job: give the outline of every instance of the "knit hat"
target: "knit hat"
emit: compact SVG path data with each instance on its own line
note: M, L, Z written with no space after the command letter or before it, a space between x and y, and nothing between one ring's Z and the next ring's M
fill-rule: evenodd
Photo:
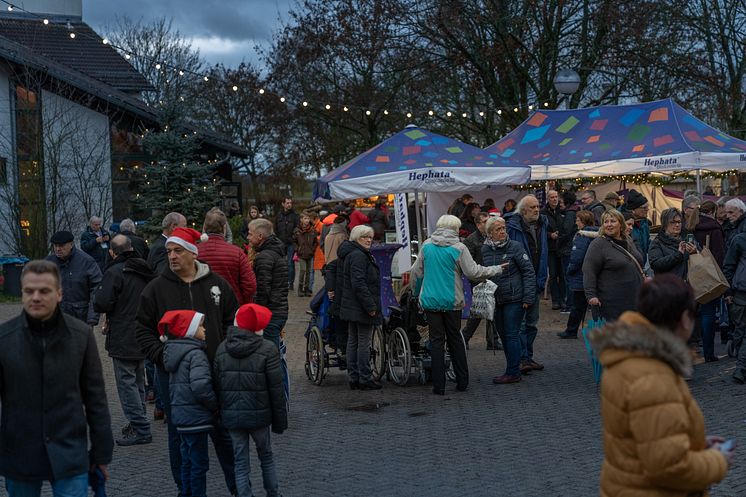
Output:
M174 310L165 312L158 324L158 330L161 337L161 341L166 342L166 333L179 338L189 338L194 337L205 314L190 310Z
M264 330L271 320L272 314L271 310L258 304L250 303L241 306L236 313L234 321L234 325L242 329L262 336Z
M201 238L201 233L191 228L177 227L167 239L165 244L174 243L179 245L188 251L198 255L198 249L196 245Z
M609 201L617 201L621 198L619 196L616 192L610 191L612 192L607 193L604 199L604 200Z
M642 206L648 203L648 200L645 196L633 189L628 192L626 200L625 205L628 210L633 210Z

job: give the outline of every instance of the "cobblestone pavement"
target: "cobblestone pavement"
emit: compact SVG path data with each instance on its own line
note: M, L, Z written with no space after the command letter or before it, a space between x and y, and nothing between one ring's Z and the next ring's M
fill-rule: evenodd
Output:
M483 325L472 342L469 357L471 383L468 392L458 393L450 383L444 398L432 395L429 387L412 382L405 388L386 383L380 392L349 391L344 372L331 370L322 386L314 386L305 378L303 361L305 342L303 336L308 320L304 313L308 300L291 297L291 318L286 328L292 381L290 429L272 440L283 494L287 497L360 496L503 496L598 496L597 481L603 456L597 391L582 340L558 340L553 333L562 329L566 317L543 306L535 358L546 365L545 371L532 373L519 384L496 386L491 383L492 377L505 371L504 354L485 351ZM169 473L165 424L155 422L153 444L126 448L116 447L107 489L111 497L177 495ZM735 360L729 359L697 366L690 385L705 414L709 432L746 441L746 389L729 382ZM746 497L745 448L741 449L729 476L711 494L717 497ZM103 337L97 333L101 349L114 430L125 424L116 394L111 363L103 350ZM228 496L214 452L208 476L208 496ZM263 495L258 462L252 455L252 478L258 495ZM0 323L20 311L19 305L1 305Z

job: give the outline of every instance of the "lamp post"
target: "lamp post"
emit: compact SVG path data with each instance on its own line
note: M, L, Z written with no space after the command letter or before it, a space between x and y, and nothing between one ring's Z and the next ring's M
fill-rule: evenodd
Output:
M569 108L569 99L572 94L577 91L580 84L580 76L576 71L569 69L563 69L557 73L553 81L554 86L557 92L562 96L565 101L565 108Z

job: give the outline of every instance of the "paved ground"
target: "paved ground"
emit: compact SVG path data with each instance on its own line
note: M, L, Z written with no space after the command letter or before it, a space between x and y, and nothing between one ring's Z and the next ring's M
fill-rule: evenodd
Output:
M598 473L603 458L597 392L582 341L561 341L554 336L566 318L547 308L542 310L541 331L536 343L537 359L545 363L547 370L531 374L518 385L494 386L490 379L504 370L504 355L484 350L483 327L469 351L471 382L468 392L458 394L450 383L445 398L430 394L430 387L412 383L405 388L387 384L378 392L348 391L344 372L331 371L321 387L313 385L305 378L303 364L306 299L291 298L291 319L287 327L292 384L290 429L273 441L283 495L287 497L360 496L516 496L597 496ZM165 424L154 423L154 442L150 445L115 449L108 495L147 497L176 494L168 468ZM729 383L734 364L731 358L714 363L698 365L691 387L705 414L709 432L746 441L746 389ZM741 450L727 479L711 493L718 497L746 496L745 450ZM113 426L118 429L125 423L117 400L110 360L103 355ZM208 476L208 495L215 497L228 495L214 454ZM17 313L20 308L17 304L0 306L0 323ZM258 495L263 495L258 463L254 457L252 476ZM103 337L98 336L102 351Z

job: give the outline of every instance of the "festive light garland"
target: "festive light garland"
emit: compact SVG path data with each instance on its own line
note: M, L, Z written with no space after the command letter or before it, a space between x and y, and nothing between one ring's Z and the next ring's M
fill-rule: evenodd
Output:
M414 116L413 112L387 108L376 109L348 104L342 104L332 105L329 101L325 102L309 99L299 99L296 106L286 97L262 87L255 87L251 89L269 98L273 98L291 108L311 109L326 112L341 110L346 113L354 109L361 111L368 117L374 114L378 115L382 114L388 116L394 113L411 120ZM155 69L165 73L170 70L181 76L190 75L204 82L209 82L213 76L206 73L191 70L187 68L177 66L148 55L143 55L114 44L106 37L101 38L91 36L86 33L76 33L68 21L69 36L72 41L79 36L100 42L113 48L122 53L125 59L130 60L133 56L155 63ZM45 26L50 25L50 20L41 15L27 10L7 0L0 0L0 3L7 5L7 10L11 12L18 11L38 20ZM421 117L438 118L445 119L455 117L467 118L470 113L446 109L440 112L430 109ZM525 107L521 104L516 104L494 109L494 113L498 116L512 112L516 115ZM528 112L541 108L549 109L551 104L547 101L543 102L537 101L525 106ZM237 84L228 82L219 78L214 79L236 93L242 89ZM479 117L483 117L488 113L482 110L478 112Z
M575 178L563 180L554 180L560 183L572 183L575 188L585 185L597 185L615 181L626 182L633 184L650 184L657 187L665 186L681 180L692 182L696 181L696 175L689 171L684 172L667 174L656 173L641 173L622 175L599 176L589 177ZM721 172L709 171L703 171L700 175L700 179L722 179L739 174L739 170L735 169ZM511 186L512 190L519 191L534 190L544 188L546 182L534 182L528 184Z

